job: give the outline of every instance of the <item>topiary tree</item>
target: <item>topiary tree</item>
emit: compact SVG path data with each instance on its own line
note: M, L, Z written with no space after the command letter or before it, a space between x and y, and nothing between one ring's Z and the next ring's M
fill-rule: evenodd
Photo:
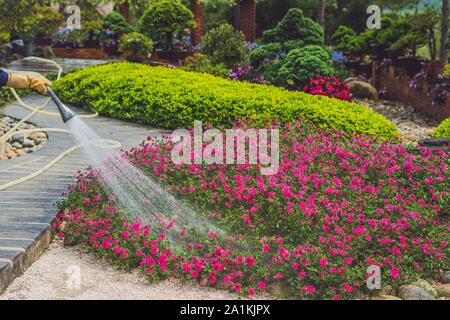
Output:
M291 8L281 21L277 24L275 28L268 30L263 33L263 42L268 43L277 42L281 43L292 40L297 41L299 47L310 45L317 45L322 46L324 43L324 35L322 27L317 23L303 15L303 10L296 8Z
M330 52L320 46L315 45L311 45L300 49L291 50L287 56L278 73L278 79L280 84L283 84L288 87L302 90L309 82L310 79L318 76L332 76L335 72L331 62L331 56Z
M103 25L102 23L103 28L108 30L114 34L115 35L119 36L125 33L133 32L134 31L132 27L127 23L125 19L120 13L113 11L105 16L103 20Z
M229 67L231 67L242 61L246 53L245 42L245 37L243 33L234 29L230 24L224 24L207 32L203 39L203 45L202 52L209 56L213 64L220 64L222 63Z
M194 26L194 22L192 12L178 0L162 0L154 3L146 10L141 20L141 26L142 32L152 38L156 41L160 41L165 38L165 47L168 51L173 49L173 37L174 33L178 32L185 28L189 27L190 28Z

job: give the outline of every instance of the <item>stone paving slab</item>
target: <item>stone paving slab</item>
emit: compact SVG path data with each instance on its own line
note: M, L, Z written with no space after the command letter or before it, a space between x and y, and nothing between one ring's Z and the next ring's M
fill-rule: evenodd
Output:
M13 279L23 273L40 255L47 247L51 240L50 225L58 213L55 203L61 197L61 193L67 191L67 186L76 181L75 176L79 170L84 170L89 167L89 162L79 150L64 158L48 171L32 180L0 192L0 293L7 288ZM49 132L49 139L42 149L12 160L0 160L0 185L27 175L44 166L65 151L76 144L70 136L66 134ZM120 141L125 149L138 145L148 136L166 134L171 132L150 127L102 117L84 120L103 138ZM66 128L59 117L50 117L37 114L30 121L42 128ZM18 107L16 102L4 108L4 114L17 118L22 118L29 114L28 110ZM40 105L45 101L45 97L35 96L23 98L28 103L36 106ZM56 106L51 102L45 110L57 112ZM87 113L77 108L72 108L79 114Z

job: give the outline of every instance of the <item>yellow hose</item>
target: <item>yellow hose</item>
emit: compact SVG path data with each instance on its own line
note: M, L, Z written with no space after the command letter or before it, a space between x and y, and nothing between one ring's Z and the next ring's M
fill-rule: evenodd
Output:
M6 133L0 137L0 150L13 135L20 133L43 132L54 132L70 134L72 133L68 130L59 128L36 128L32 129L18 130L20 125L32 117L37 114L48 116L55 116L59 117L60 113L46 111L42 110L47 107L51 99L49 97L42 105L35 107L31 106L24 102L13 88L10 88L13 94L20 106L31 111L31 113L21 120L12 128ZM42 168L26 176L2 185L0 185L0 191L28 181L40 175L52 167L62 159L68 155L76 151L86 145L94 144L100 147L107 148L121 148L121 143L114 140L102 139L100 140L94 140L83 144L79 144L65 151ZM61 66L54 61L37 57L27 57L22 60L33 60L45 62L55 65L58 69L57 79L61 78L62 70ZM94 118L98 116L98 112L94 114L78 116L81 118ZM103 143L109 144L106 147Z

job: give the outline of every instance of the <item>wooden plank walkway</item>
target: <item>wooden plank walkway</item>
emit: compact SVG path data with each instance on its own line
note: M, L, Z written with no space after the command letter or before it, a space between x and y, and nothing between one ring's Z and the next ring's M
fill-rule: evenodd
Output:
M63 159L48 171L32 180L0 192L0 293L7 288L13 279L23 273L42 253L47 247L51 240L50 225L58 213L55 203L61 197L61 193L67 190L67 185L75 181L75 175L77 171L86 169L89 163L80 150ZM49 132L49 139L42 149L12 160L0 160L0 185L27 175L44 166L63 152L76 144L69 135ZM169 132L158 129L103 117L85 120L102 138L120 141L125 149L138 145L149 135L158 135ZM66 128L60 118L40 115L36 115L30 120L41 128L47 127ZM17 118L22 118L31 112L14 103L4 108L4 114ZM38 96L31 96L24 99L29 105L41 105L45 98ZM57 111L56 106L52 103L44 110L51 111ZM73 108L77 113L86 113L81 109Z

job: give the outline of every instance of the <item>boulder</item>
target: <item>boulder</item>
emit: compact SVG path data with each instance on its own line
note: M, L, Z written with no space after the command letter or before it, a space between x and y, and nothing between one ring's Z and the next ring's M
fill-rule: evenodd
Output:
M373 86L367 82L364 81L356 78L351 78L345 81L345 83L349 86L349 90L353 97L363 99L378 100L379 98L378 90Z
M437 287L437 292L440 298L441 297L450 298L450 284L445 284Z
M401 286L398 290L397 295L404 300L435 300L435 298L423 288L413 285L403 285L405 286Z
M438 294L435 288L427 281L423 279L419 279L419 280L411 284L418 287L419 287L423 289L436 298L438 295Z

